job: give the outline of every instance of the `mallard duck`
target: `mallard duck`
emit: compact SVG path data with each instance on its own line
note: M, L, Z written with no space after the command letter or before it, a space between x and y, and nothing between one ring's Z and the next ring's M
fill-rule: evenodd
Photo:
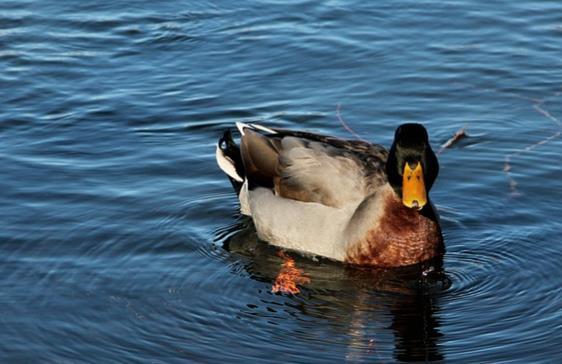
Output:
M219 139L216 149L216 158L219 166L227 174L238 194L242 214L251 216L259 238L279 247L353 264L383 267L396 267L416 264L441 256L444 251L442 235L437 215L428 194L438 174L438 160L429 143L427 130L420 124L403 124L396 129L394 140L389 151L379 145L357 140L347 140L305 132L264 127L260 125L236 123L241 136L240 146L236 145L229 130Z

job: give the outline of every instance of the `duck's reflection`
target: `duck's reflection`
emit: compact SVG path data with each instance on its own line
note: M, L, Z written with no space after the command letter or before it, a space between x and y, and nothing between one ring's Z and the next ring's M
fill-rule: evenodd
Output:
M419 294L406 297L395 304L391 309L393 320L391 327L395 333L395 356L397 360L404 361L429 361L442 360L443 356L439 350L438 342L442 335L438 330L439 324L437 317L438 311L438 306L435 298L430 295Z
M427 361L444 360L439 345L442 335L439 331L439 309L438 300L439 294L447 284L442 273L440 262L432 262L432 271L429 276L421 274L423 270L428 271L428 266L412 267L407 269L391 270L358 269L323 260L317 261L291 254L299 268L305 271L311 282L307 283L296 308L304 315L318 319L327 320L331 330L337 330L336 335L348 338L346 359L351 362L360 361L384 361L392 357L399 361ZM276 249L258 240L252 227L243 227L239 225L221 233L225 249L235 254L245 256L244 269L255 279L270 283L274 282L282 263L282 256L278 255Z

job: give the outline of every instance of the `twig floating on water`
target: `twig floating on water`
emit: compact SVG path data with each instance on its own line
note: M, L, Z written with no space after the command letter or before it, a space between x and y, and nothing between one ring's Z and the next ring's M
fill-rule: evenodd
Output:
M465 127L463 127L457 131L453 136L442 145L437 154L441 154L445 149L450 147L452 146L462 139L468 136L466 132Z
M555 139L559 138L562 134L562 122L543 107L545 100L540 100L533 103L533 108L540 114L553 122L557 126L557 130L551 135L539 141L517 150L510 154L506 155L504 162L504 168L503 170L509 181L509 185L512 196L517 196L521 194L517 190L517 183L510 172L512 168L510 163L513 157L515 157L527 152L531 151L539 146L546 144Z
M337 106L336 111L336 115L340 123L343 127L346 130L359 140L364 141L366 141L358 135L354 130L350 128L346 122L345 122L341 116L340 112L341 108L341 104L338 103Z
M514 157L520 156L522 154L534 150L536 147L544 145L562 136L562 121L553 115L544 107L549 97L542 98L534 98L521 95L511 92L487 88L485 89L481 89L471 84L459 82L454 82L455 85L468 88L475 90L494 93L526 101L530 103L535 111L551 121L555 124L556 128L551 135L517 150L505 156L503 172L505 173L509 182L510 193L514 196L521 195L517 190L517 183L511 173L512 167L511 163ZM558 97L562 94L560 90L550 96Z

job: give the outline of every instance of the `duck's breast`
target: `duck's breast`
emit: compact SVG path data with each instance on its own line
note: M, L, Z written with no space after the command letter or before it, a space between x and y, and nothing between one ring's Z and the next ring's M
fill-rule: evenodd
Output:
M439 225L433 211L423 214L415 210L405 207L398 199L389 196L385 200L382 213L377 223L355 242L351 244L346 253L346 261L353 264L389 267L395 267L415 264L432 258L442 253L442 237Z

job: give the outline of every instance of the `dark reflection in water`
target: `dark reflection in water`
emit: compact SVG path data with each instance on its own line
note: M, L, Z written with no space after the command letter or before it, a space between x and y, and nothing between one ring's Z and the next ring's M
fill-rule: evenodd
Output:
M391 320L388 326L394 334L394 358L401 361L427 361L442 360L444 357L440 350L439 342L443 335L439 332L439 297L450 286L450 282L443 271L441 259L414 266L396 269L383 269L355 267L316 257L312 259L303 257L296 253L290 253L297 265L312 280L307 284L302 286L304 291L299 294L304 297L297 307L302 315L320 320L328 320L329 325L336 323L337 335L349 335L348 352L346 358L351 361L361 361L369 359L382 360L377 351L378 344L369 329L374 323L380 323L384 326L386 321ZM244 222L219 230L218 239L224 238L223 245L228 252L251 258L243 267L253 279L272 284L280 270L282 259L275 253L278 249L258 239L251 221L245 217L240 217ZM317 306L313 304L319 297L330 300L337 296L338 311L334 312L333 307Z
M393 317L393 322L391 327L395 333L395 358L402 361L423 361L442 360L443 356L439 350L439 341L442 336L438 329L439 323L437 318L439 313L438 302L438 298L427 294L418 294L404 297L402 297L391 309Z

